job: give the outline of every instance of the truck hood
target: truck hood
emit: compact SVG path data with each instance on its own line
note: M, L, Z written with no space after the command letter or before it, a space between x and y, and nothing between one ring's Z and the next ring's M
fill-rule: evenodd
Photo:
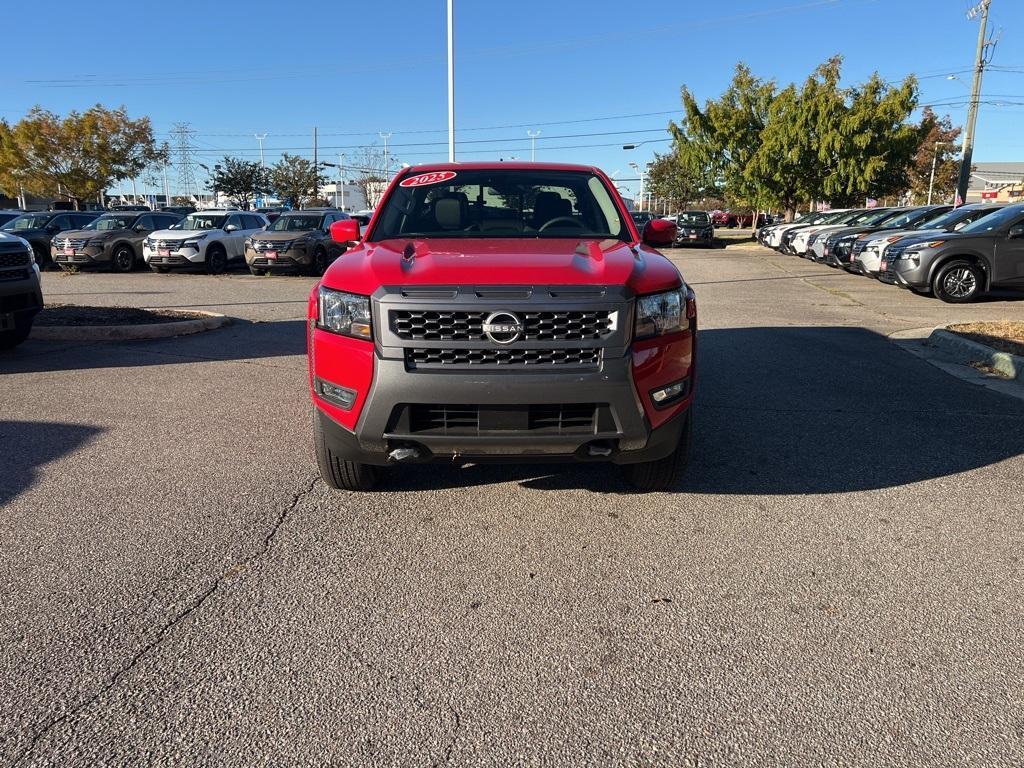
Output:
M625 285L638 294L669 290L681 284L679 272L669 260L653 249L617 240L537 239L399 239L359 244L332 263L321 281L327 287L368 296L382 286L419 285Z

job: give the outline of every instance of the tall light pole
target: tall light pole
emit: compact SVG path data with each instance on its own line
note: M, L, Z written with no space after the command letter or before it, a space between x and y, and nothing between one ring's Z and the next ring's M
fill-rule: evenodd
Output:
M958 206L966 202L966 196L970 178L976 122L981 89L983 72L986 64L985 56L986 48L992 43L986 42L986 32L989 8L991 0L982 0L968 11L968 18L973 18L980 13L981 18L976 53L976 59L971 98L962 148L961 163L954 206Z
M531 141L531 162L535 162L535 158L536 138L540 136L542 132L539 130L535 132L527 129L527 133Z
M946 143L941 141L936 141L934 147L933 162L931 166L931 170L928 194L927 202L928 206L932 204L933 190L936 168L938 147Z
M344 166L345 154L341 152L338 156L339 161L338 170L338 182L340 194L340 209L345 210L344 171Z
M447 71L448 85L448 162L455 162L455 95L454 90L455 86L454 73L454 0L447 0L447 55L448 67Z
M261 167L265 167L263 142L268 134L265 133L261 134L253 134L259 144L260 162Z
M638 164L632 162L628 165L638 173L640 182L639 192L640 204L640 210L643 210L645 204L644 195L645 169L641 168Z
M390 176L390 162L388 154L388 141L392 134L391 132L385 133L379 131L379 136L384 140L384 171L385 181L389 180Z

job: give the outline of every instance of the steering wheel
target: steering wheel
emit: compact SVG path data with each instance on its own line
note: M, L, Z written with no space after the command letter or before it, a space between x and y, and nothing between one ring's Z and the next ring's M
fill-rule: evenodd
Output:
M582 230L586 228L582 223L573 217L565 216L559 216L548 221L539 228L537 232L543 232L557 223L569 224Z

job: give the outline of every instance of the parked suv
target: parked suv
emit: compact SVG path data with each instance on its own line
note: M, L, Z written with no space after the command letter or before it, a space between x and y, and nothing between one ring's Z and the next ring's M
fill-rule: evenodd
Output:
M0 349L10 349L24 341L29 335L35 315L42 309L43 301L40 284L39 270L34 258L32 247L27 240L6 232L0 232Z
M52 238L60 232L79 228L87 224L99 216L98 212L41 211L25 213L7 222L0 229L24 239L31 245L36 263L40 269L45 269L50 262L50 246Z
M879 276L882 281L899 285L921 293L931 293L947 303L965 303L975 300L983 293L995 287L1024 288L1024 203L1007 206L968 225L958 232L940 235L924 235L899 241L888 248Z
M705 211L682 211L675 218L678 227L675 245L702 245L706 247L712 247L714 243L714 228L711 217Z
M262 215L243 211L214 209L192 213L170 228L154 232L143 241L143 253L145 261L154 271L162 273L174 268L204 268L210 274L218 274L224 271L230 261L244 258L244 242L247 237L263 229L268 223Z
M142 259L142 247L144 239L153 231L165 229L181 221L181 216L175 214L128 212L105 213L78 230L70 230L55 236L51 242L51 258L61 269L107 267L116 272L130 272Z
M333 240L330 235L330 227L333 222L350 219L349 215L337 209L307 209L299 211L286 211L264 230L245 239L245 258L251 273L255 275L263 275L269 272L287 272L320 276L331 262L345 251L345 246Z
M672 488L688 459L692 425L697 322L695 296L671 261L652 247L672 244L676 228L670 220L649 220L640 235L608 176L587 166L509 162L432 165L405 169L390 185L362 240L328 268L309 300L309 375L314 404L315 444L321 476L330 487L360 490L372 488L383 467L411 462L542 461L595 461L621 464L628 480L642 489ZM344 219L332 225L332 237L346 244L359 240L358 222Z

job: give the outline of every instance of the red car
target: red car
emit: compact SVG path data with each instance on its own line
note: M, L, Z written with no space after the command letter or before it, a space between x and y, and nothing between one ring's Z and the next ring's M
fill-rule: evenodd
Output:
M627 479L643 490L672 488L688 459L692 425L697 321L695 296L672 263L654 248L672 244L676 225L666 220L649 221L640 235L610 179L596 168L572 165L504 162L431 165L405 169L391 184L362 237L356 220L332 224L331 237L352 247L331 265L309 297L309 380L314 404L315 444L321 476L330 487L367 491L385 474L411 462L552 461L610 462L622 465Z

